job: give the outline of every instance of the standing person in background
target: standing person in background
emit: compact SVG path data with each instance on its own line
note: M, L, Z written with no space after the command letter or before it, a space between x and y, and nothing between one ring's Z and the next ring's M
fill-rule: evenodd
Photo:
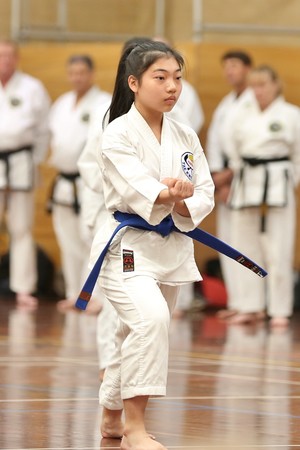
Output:
M50 205L55 233L61 253L63 277L64 277L66 299L59 302L58 306L61 311L73 307L87 269L87 264L90 248L90 236L83 222L80 210L83 185L77 166L78 159L83 149L87 139L89 123L95 110L100 104L105 103L112 98L110 94L99 89L94 83L95 68L93 60L87 55L72 55L67 62L68 79L73 89L59 97L52 106L50 114L51 144L51 153L50 162L59 172L54 183L50 199Z
M269 275L264 281L259 280L247 273L241 272L235 284L239 302L237 306L238 314L232 318L232 323L248 323L256 320L259 313L266 307L271 327L286 327L293 310L293 269L296 219L295 190L300 178L300 108L287 102L282 95L282 85L278 75L272 67L263 64L252 71L249 78L249 83L255 95L256 102L240 105L236 113L238 119L232 122L228 150L230 154L230 165L234 171L234 178L228 203L233 210L231 216L231 242L258 262L265 265Z
M247 78L252 67L252 59L246 52L238 50L229 50L221 58L225 78L232 89L221 101L215 110L208 130L206 146L206 153L209 165L216 188L215 194L217 209L216 225L217 235L220 239L232 245L231 234L231 212L227 204L228 197L233 176L233 172L229 165L229 156L226 148L228 139L227 132L235 110L241 104L247 104L253 101L254 98L253 93L249 87ZM237 293L235 287L237 273L243 270L227 257L221 254L220 259L222 273L226 287L227 293L227 309L219 312L220 317L226 319L231 317L237 313Z
M204 112L200 98L194 86L184 78L182 78L182 90L179 98L173 109L168 113L170 117L189 126L199 135L205 120ZM175 310L173 312L173 318L181 318L191 307L194 297L194 283L191 283L181 286L177 301ZM166 38L157 36L152 39L155 41L162 42L167 45L172 46L170 42Z
M121 55L109 117L109 124L103 132L100 153L100 162L103 179L104 195L109 217L94 239L91 256L91 264L95 261L118 224L115 214L121 213L139 215L147 222L156 225L171 215L179 230L193 230L213 208L213 184L205 157L196 134L191 128L169 118L165 114L173 108L181 92L181 70L183 66L183 59L176 51L159 42L150 42L130 47ZM150 437L145 430L145 411L150 395L165 396L168 362L168 332L171 313L175 304L179 285L201 279L195 262L192 240L180 233L172 233L164 238L157 231L143 231L129 226L116 236L105 258L99 281L106 297L117 310L119 321L116 337L116 348L106 372L100 390L100 402L103 407L101 431L103 437L122 437L120 449L167 450L164 446ZM124 427L121 421L123 406L125 414Z
M35 245L32 232L34 217L34 190L36 183L37 167L45 158L49 143L48 115L50 106L50 98L43 84L37 79L18 70L19 54L17 45L11 41L1 40L0 45L0 183L0 215L1 221L7 211L7 225L10 241L9 249L10 253L10 289L16 293L17 304L32 308L36 308L38 301L34 295L37 287L37 258Z

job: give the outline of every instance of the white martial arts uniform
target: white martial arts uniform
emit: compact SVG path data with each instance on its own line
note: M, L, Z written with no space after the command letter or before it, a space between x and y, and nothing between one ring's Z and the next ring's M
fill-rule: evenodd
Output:
M103 224L106 220L108 215L104 202L102 178L100 168L97 159L97 152L99 148L103 127L103 119L110 105L110 100L95 110L89 129L87 142L77 164L81 176L84 182L84 186L82 194L81 210L82 218L87 227L91 230L91 235L94 236L96 232ZM94 291L96 297L101 299L102 307L97 319L97 345L99 360L99 369L102 370L106 369L115 348L115 336L117 324L117 314L115 309L107 299L98 284Z
M174 306L177 294L177 286L183 283L197 281L201 279L194 257L193 241L185 235L174 232L165 238L157 233L128 228L124 228L115 238L104 261L99 280L107 298L111 301L118 313L120 319L117 335L116 349L111 364L108 366L100 392L100 403L111 409L122 409L122 399L143 395L165 395L168 360L168 327L170 319L170 311ZM106 223L97 233L93 243L91 255L91 265L96 260L117 225L112 213L117 210L124 212L137 214L153 225L157 224L171 213L175 224L182 232L194 229L212 210L214 203L213 197L214 187L205 157L197 136L192 129L172 120L164 115L160 145L149 126L133 105L129 112L110 123L103 133L101 146L100 161L102 172L105 203L110 215ZM155 201L160 192L167 187L159 181L167 177L174 177L192 181L196 187L193 197L184 200L192 217L184 217L172 211L172 205L156 205Z
M45 157L49 142L48 116L50 105L50 99L46 90L39 80L17 70L4 87L0 84L0 217L1 221L7 206L7 224L10 237L10 289L17 293L31 294L36 290L37 280L36 252L32 234L32 229L34 217L34 187L36 183L37 166Z
M102 103L106 103L110 98L110 94L93 85L86 94L76 104L76 93L72 91L64 94L56 100L51 109L50 115L51 143L51 154L50 163L59 171L51 197L53 223L56 236L61 252L63 273L65 282L66 298L76 299L81 288L82 282L86 274L85 269L90 247L90 236L81 219L81 214L74 209L74 204L78 203L80 208L83 184L78 172L77 162L86 142L89 124L95 109Z
M232 124L230 144L231 165L235 172L229 203L233 209L231 223L233 244L268 271L268 276L263 280L246 271L242 272L236 282L236 290L239 295L238 311L247 313L260 311L266 308L270 317L289 317L293 309L293 266L295 235L295 198L294 189L300 178L300 109L294 105L287 103L283 97L279 97L263 111L254 103L241 105L237 112L239 118ZM261 204L267 205L264 230L261 209ZM267 291L267 306L264 300Z
M226 95L221 101L215 110L208 130L206 146L206 154L211 173L221 172L228 164L229 157L227 148L230 137L227 132L230 127L231 120L234 120L235 112L239 105L251 103L254 99L253 92L248 88L239 96L233 91ZM228 309L235 310L237 306L235 283L240 271L245 270L229 258L222 254L219 255L224 280L226 287L228 299L227 304ZM233 245L231 238L231 212L226 204L219 202L216 205L217 209L216 222L217 236L228 244Z

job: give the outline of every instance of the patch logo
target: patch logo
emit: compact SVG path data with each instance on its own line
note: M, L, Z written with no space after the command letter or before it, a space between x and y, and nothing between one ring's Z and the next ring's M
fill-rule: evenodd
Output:
M281 124L277 122L274 122L270 124L269 129L274 132L280 131L282 129L282 125Z
M181 163L182 169L184 173L190 181L192 180L193 172L193 154L190 152L186 152L182 155L181 159Z
M133 272L134 270L134 252L131 250L129 250L123 249L122 253L123 263L123 272Z

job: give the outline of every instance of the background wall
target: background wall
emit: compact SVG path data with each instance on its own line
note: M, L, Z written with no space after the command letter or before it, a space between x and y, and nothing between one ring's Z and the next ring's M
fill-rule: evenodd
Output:
M13 32L12 26L17 20L16 13L12 20L11 14L14 5L20 3L20 24L23 30L22 39L30 38L29 28L32 32L31 37L38 31L53 31L53 39L68 39L59 31L83 33L98 33L110 40L118 40L118 35L143 35L152 36L158 26L163 27L165 35L170 39L176 41L191 41L195 36L193 29L200 27L202 41L209 42L238 43L239 45L247 43L254 44L290 45L299 46L299 30L300 4L299 0L252 0L248 2L241 0L102 0L0 0L0 34L8 36ZM163 23L157 24L155 19L157 10L164 11ZM62 30L62 17L65 17L64 24L64 30ZM198 5L197 11L193 9L193 5Z
M184 55L187 63L186 78L194 84L200 96L204 109L206 121L199 137L205 150L206 133L214 110L220 100L228 91L228 87L223 78L220 62L221 55L230 48L243 48L251 54L256 64L269 63L279 72L284 82L287 101L300 105L300 59L299 38L293 31L300 16L300 0L254 0L248 4L239 0L227 0L225 10L223 0L203 0L203 15L206 23L262 24L288 27L292 32L276 32L273 37L268 33L223 33L204 32L202 42L195 42L192 38L192 1L166 0L166 34ZM102 89L112 92L116 68L124 39L116 40L116 35L112 34L112 40L81 42L57 42L24 38L20 39L21 61L21 69L41 79L46 86L53 101L68 88L65 73L65 62L72 53L84 52L89 54L95 59L97 70L97 82ZM70 7L68 22L69 29L109 32L113 29L122 34L150 36L154 35L155 2L151 0L68 0ZM36 206L35 237L38 243L54 261L58 267L60 263L59 251L53 233L51 218L45 211L46 198L55 172L46 163L41 166L42 183L36 194ZM51 26L56 22L56 8L59 0L21 0L30 3L30 9L23 19L24 23L29 21L36 26L42 23L44 27ZM9 37L11 32L11 0L0 0L0 34ZM213 251L196 243L196 258L200 269L208 258L216 256ZM203 222L203 227L210 232L215 233L215 212ZM300 270L300 237L298 233L295 255L295 268ZM7 239L0 232L0 254L7 248Z

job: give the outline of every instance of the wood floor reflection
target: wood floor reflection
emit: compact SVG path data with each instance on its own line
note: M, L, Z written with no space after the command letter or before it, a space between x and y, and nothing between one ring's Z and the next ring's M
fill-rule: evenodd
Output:
M147 416L147 429L170 450L225 449L291 449L300 447L300 312L295 312L289 329L281 332L270 331L267 321L256 326L230 326L218 319L214 311L202 311L181 319L172 320L170 334L171 347L167 398L150 400ZM96 317L77 312L59 313L56 309L55 300L42 299L37 312L29 312L16 309L13 299L0 297L0 448L9 450L34 449L119 449L120 441L101 438L99 431L101 409L98 405L98 360L96 344Z

